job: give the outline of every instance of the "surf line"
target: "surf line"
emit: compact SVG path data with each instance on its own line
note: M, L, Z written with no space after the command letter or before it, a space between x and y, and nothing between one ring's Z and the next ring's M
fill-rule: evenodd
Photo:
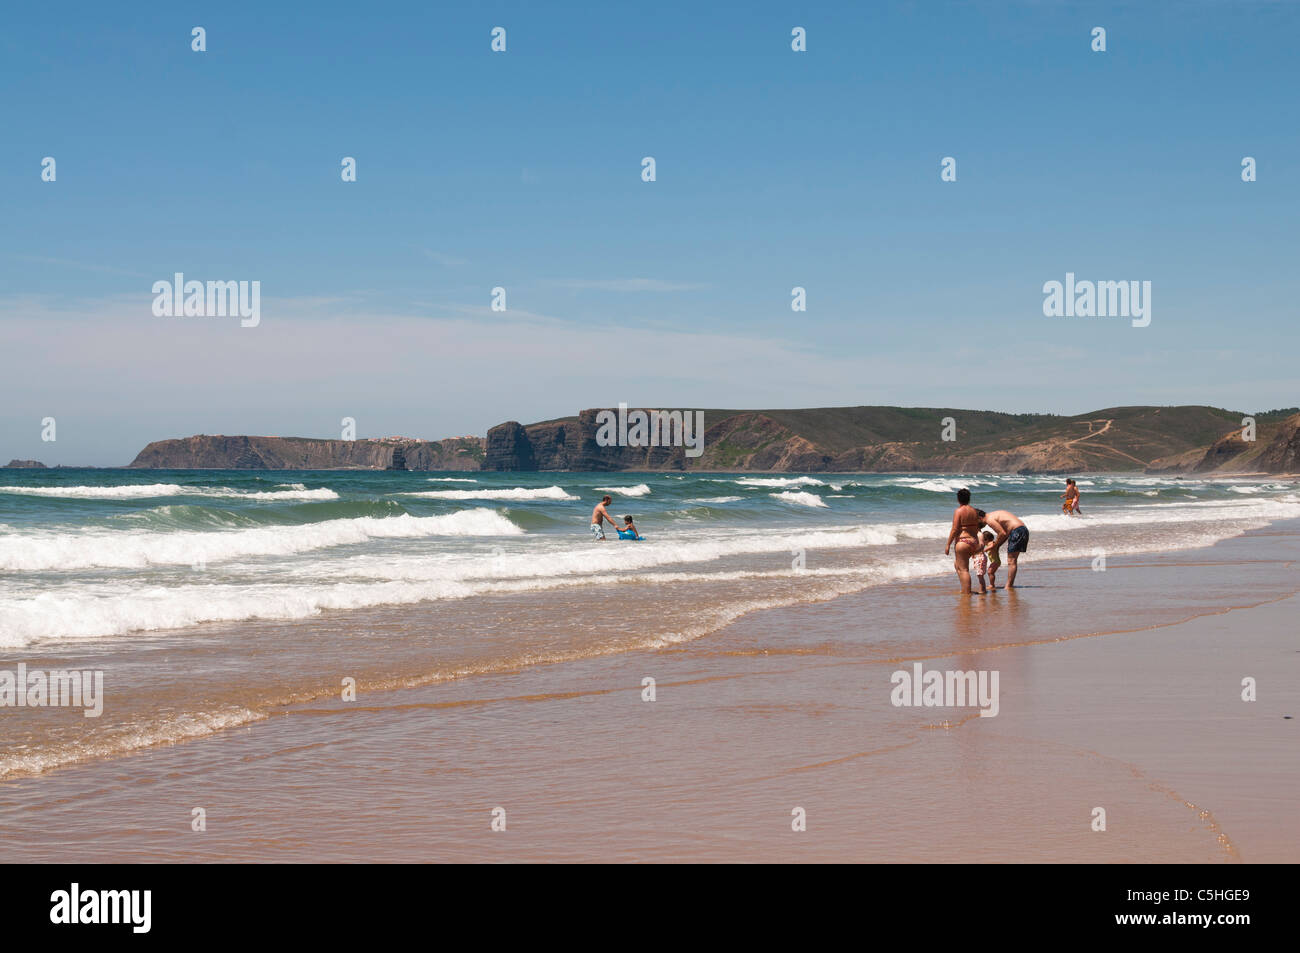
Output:
M597 430L596 440L597 446L644 447L685 447L685 456L695 458L703 454L704 428L703 410L689 411L634 410L629 412L627 403L619 403L617 415L611 410L600 410L596 416Z

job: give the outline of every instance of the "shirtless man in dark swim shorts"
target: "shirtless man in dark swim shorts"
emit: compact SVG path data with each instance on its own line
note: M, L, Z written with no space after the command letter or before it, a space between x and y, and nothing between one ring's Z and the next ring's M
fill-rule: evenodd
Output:
M607 522L617 531L618 526L608 512L607 507L612 501L612 497L607 495L593 508L590 531L594 539L603 542L606 538L603 527L603 523Z
M985 514L981 514L988 527L996 533L996 540L987 548L996 549L1005 541L1007 545L1008 563L1008 574L1005 589L1013 589L1017 573L1019 555L1028 551L1029 531L1026 525L1010 511L1000 510Z

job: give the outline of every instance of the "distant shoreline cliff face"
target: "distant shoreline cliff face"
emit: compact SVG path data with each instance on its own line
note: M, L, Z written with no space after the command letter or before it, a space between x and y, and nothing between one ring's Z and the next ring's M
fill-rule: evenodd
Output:
M759 411L703 410L704 438L700 454L691 456L684 446L603 446L598 437L603 409L582 410L577 416L525 425L514 420L492 427L487 436L428 441L400 437L352 441L304 438L206 435L150 443L136 458L131 467L169 469L387 469L516 472L549 471L603 472L608 471L898 472L1061 474L1132 471L1162 474L1300 473L1300 414L1293 409L1257 415L1256 440L1243 439L1242 414L1209 406L1111 408L1073 417L931 408L865 407Z
M144 448L129 466L135 468L178 469L383 469L410 470L480 470L484 443L477 437L464 437L433 441L398 438L343 440L265 436L196 435L192 437L154 441Z
M577 419L524 426L515 421L500 425L488 431L484 469L503 471L560 471L677 470L783 472L1012 472L1022 473L1087 472L1090 468L1085 457L1061 441L1039 441L1010 449L940 453L923 441L885 441L836 452L819 445L762 413L733 415L706 429L703 452L698 458L688 458L683 447L600 446L596 439L595 410L584 410ZM1131 469L1135 466L1111 466L1104 469Z
M1260 471L1271 473L1300 473L1300 413L1284 421L1273 438L1264 448L1255 462Z
M1254 441L1244 440L1242 428L1233 429L1216 440L1208 447L1195 449L1173 458L1154 461L1146 470L1151 473L1229 476L1248 473L1288 474L1300 473L1300 413L1282 419L1265 421L1260 425Z
M483 469L494 471L570 471L671 470L788 472L916 472L1050 474L1133 471L1159 473L1295 472L1300 469L1300 416L1283 410L1259 416L1257 441L1249 444L1240 437L1242 416L1216 407L1117 407L1075 417L1019 415L937 408L860 407L781 411L704 411L705 431L702 454L689 457L681 446L601 446L597 439L599 409L584 410L574 417L526 425L513 420L492 428L487 434Z
M592 472L627 470L685 470L687 458L683 447L602 447L597 442L597 410L583 410L577 418L524 426L512 420L489 430L485 443L484 470L504 471L561 470Z

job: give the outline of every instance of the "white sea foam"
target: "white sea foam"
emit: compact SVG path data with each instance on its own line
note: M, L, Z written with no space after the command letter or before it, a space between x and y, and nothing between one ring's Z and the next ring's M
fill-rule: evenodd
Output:
M246 557L283 556L372 540L448 536L488 536L521 535L524 531L498 512L487 509L468 509L449 514L425 517L405 515L384 518L368 517L330 520L306 525L286 525L203 532L120 531L89 529L79 531L0 536L0 569L15 571L73 570L96 568L140 568L151 566L211 563Z
M428 482L444 482L467 483L477 483L478 479L464 478L438 477L440 478L427 478Z
M740 501L744 498L737 496L721 496L719 497L693 498L684 501L688 503L705 504L721 504Z
M569 494L558 485L544 488L530 488L522 487L493 489L413 491L399 495L429 498L459 500L487 500L510 501L544 500L557 501L574 501L580 498Z
M0 492L58 498L103 499L143 499L183 495L253 500L309 501L334 500L340 498L336 492L327 488L308 489L302 484L289 485L291 489L264 491L244 491L221 487L201 487L172 484L128 484L111 486L0 487Z
M210 734L228 728L246 724L266 718L266 714L241 707L227 707L213 711L179 712L171 711L131 726L129 732L101 733L92 740L46 747L26 747L0 755L0 779L37 774L59 766L113 756L163 743L173 743Z
M641 497L651 494L651 489L647 484L643 483L627 487L596 487L596 491L631 497Z
M589 546L549 552L433 559L425 555L359 555L347 561L313 565L290 563L280 578L265 582L142 587L129 580L89 587L73 582L62 588L45 587L34 596L17 593L0 597L0 647L17 647L48 639L87 639L139 631L182 628L202 623L255 619L301 619L328 609L346 609L462 598L493 592L523 591L608 582L612 574L761 553L878 546L897 540L890 529L865 528L778 534L758 533L722 539L703 538L666 547L652 544ZM374 522L395 523L410 516Z
M197 495L213 496L225 498L243 499L267 501L326 501L339 499L339 493L327 488L309 489L302 487L291 490L255 491L244 492L236 491L218 491L204 492Z
M0 492L37 496L52 497L97 499L129 499L148 498L177 495L193 489L174 484L138 484L101 487L87 486L74 486L26 487L14 486L0 487Z
M813 493L796 491L784 491L784 492L769 494L773 498L789 503L805 506L826 508L828 505L820 497Z
M823 480L804 476L788 478L765 478L743 477L732 481L737 484L745 486L774 488L803 486L826 485Z
M979 481L958 479L943 479L901 478L896 482L899 486L939 493L953 493L962 488L973 488L987 485Z

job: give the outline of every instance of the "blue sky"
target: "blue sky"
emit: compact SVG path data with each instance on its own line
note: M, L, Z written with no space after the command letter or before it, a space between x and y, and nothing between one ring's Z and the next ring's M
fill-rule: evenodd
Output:
M1123 404L1209 403L1249 412L1297 404L1296 343L1300 7L1293 3L1007 4L876 3L312 4L309 12L242 3L14 6L0 40L4 133L0 140L0 456L103 465L128 462L147 440L201 432L339 436L341 417L355 417L359 436L480 434L503 419L538 420L620 402L687 408L895 404L1070 413ZM1070 271L1082 279L1152 281L1152 325L1138 329L1122 318L1044 318L1042 284ZM180 270L188 279L261 281L261 325L243 329L236 318L155 318L150 286ZM1257 158L1258 182L1241 182L1242 156ZM790 51L792 27L807 28L808 52ZM488 309L492 287L507 288L507 312ZM807 288L808 312L790 311L793 286ZM957 158L957 182L940 182L942 157ZM356 157L358 182L340 181L342 157ZM492 27L507 28L507 52L490 51ZM41 418L57 419L58 441L41 442ZM189 49L193 26L207 29L207 52ZM657 182L641 181L641 158L656 158ZM42 157L56 158L57 181L41 182ZM1091 51L1094 26L1107 29L1107 52Z

